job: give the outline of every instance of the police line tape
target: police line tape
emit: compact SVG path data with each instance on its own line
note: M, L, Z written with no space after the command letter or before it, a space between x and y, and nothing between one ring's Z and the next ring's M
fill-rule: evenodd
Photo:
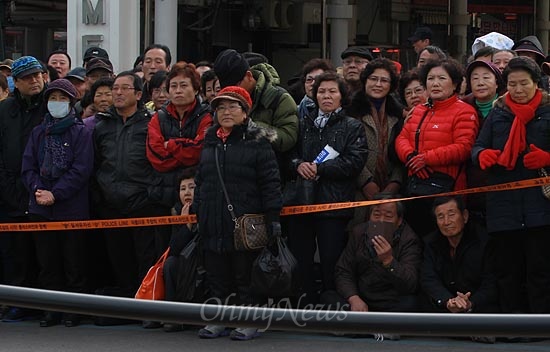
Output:
M28 223L0 223L0 232L48 231L71 230L86 230L112 228L143 227L196 223L196 215L184 215L182 216L169 216L116 219L70 221L36 222ZM296 215L353 208L400 201L408 201L416 199L432 198L444 196L450 196L513 190L544 186L550 184L550 177L542 177L538 178L523 180L499 184L466 189L455 191L430 195L377 200L307 205L291 206L284 207L281 212L282 216Z

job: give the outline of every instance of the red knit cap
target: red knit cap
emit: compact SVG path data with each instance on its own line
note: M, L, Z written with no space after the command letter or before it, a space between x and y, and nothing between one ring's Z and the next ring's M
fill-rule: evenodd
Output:
M250 111L252 105L252 101L250 96L248 92L244 89L238 86L227 86L221 90L211 102L211 106L214 110L218 106L221 100L227 100L236 101L240 103L243 108L246 112Z

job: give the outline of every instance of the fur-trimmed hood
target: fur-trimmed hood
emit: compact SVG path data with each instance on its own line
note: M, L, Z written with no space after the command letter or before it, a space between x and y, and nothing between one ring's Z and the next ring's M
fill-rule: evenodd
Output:
M228 139L241 138L247 140L254 140L258 141L262 139L266 139L269 143L273 143L277 138L277 133L274 129L267 127L261 126L257 124L248 117L248 122L242 125L235 126ZM220 125L216 123L209 128L206 134L205 140L205 144L215 144L219 141L216 133Z

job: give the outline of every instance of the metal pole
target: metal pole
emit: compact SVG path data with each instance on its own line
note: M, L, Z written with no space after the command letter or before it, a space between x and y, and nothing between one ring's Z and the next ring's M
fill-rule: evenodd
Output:
M321 18L322 30L321 51L321 58L326 59L327 57L327 12L326 14L327 9L326 8L327 0L322 0L321 9Z
M140 52L151 44L151 39L152 15L152 11L151 0L144 0L144 38L143 42L144 48L140 48Z
M154 301L52 291L0 285L0 303L20 307L122 318L126 319L159 321L190 324L219 324L238 327L250 327L317 332L374 333L393 333L407 335L432 336L496 336L547 337L550 330L550 314L460 314L392 313L354 312L321 310L313 306L301 310L281 308L248 307Z

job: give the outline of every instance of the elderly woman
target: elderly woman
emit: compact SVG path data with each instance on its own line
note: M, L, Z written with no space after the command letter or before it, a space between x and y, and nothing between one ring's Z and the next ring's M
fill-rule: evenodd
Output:
M550 278L548 249L550 245L550 202L542 193L539 187L518 190L486 193L487 229L495 244L494 268L496 272L499 288L501 310L506 313L528 312L533 313L550 313ZM537 86L542 74L540 68L534 60L526 57L518 57L511 60L503 73L507 86L508 92L497 100L483 127L472 151L472 156L475 163L488 172L488 178L490 185L539 177L539 169L550 167L550 96Z
M466 73L466 79L468 86L468 90L472 92L462 99L477 110L479 124L481 129L496 100L504 91L506 87L500 71L498 67L491 63L483 61L474 61L468 65ZM485 193L476 193L468 196L468 207L471 221L476 223L480 226L485 227L486 220L485 197ZM487 185L487 174L471 163L467 163L467 169L468 187L478 187Z
M93 156L92 133L77 116L74 108L77 92L73 85L67 79L58 79L50 84L44 94L48 111L41 125L34 128L30 137L23 156L22 167L22 178L25 186L31 196L28 209L31 220L40 222L89 219L88 183L93 169ZM87 289L87 278L84 268L85 249L82 231L74 230L52 231L35 233L36 254L40 268L39 276L40 286L45 289L85 293ZM61 313L53 312L46 312L40 321L40 327L47 327L58 324L61 320ZM76 314L65 314L64 320L66 326L75 326L80 322Z
M463 78L461 66L455 60L445 60L441 61L429 61L420 71L421 81L426 88L429 96L427 104L415 108L411 117L404 126L396 141L396 151L400 160L404 163L408 170L409 180L407 191L410 195L422 195L438 193L466 188L466 179L465 164L468 159L478 131L478 120L474 108L458 99L457 95ZM430 220L430 200L419 200L409 203L407 220L419 235L423 236L435 229L435 225Z
M319 108L300 120L300 132L297 144L291 156L291 168L296 178L297 194L308 193L308 203L320 204L353 201L355 194L355 178L359 175L365 164L367 156L367 148L365 130L358 120L347 116L342 109L347 90L344 82L335 72L326 72L316 77L313 89L314 101ZM289 225L289 247L297 259L302 282L301 288L306 295L301 297L300 304L316 302L316 291L313 286L313 266L315 247L319 248L323 289L334 289L334 273L335 265L347 241L346 226L353 216L353 209L349 209L296 216ZM326 151L331 151L331 157L323 158Z
M405 109L408 116L415 106L423 104L427 101L428 96L426 91L420 80L419 73L419 69L413 69L406 72L400 76L398 88L398 92L400 97L405 105Z
M301 81L304 87L305 94L298 106L298 118L306 118L311 112L316 110L313 94L313 88L316 77L325 72L330 71L335 72L336 69L332 63L326 59L314 58L307 62L302 68Z
M282 200L278 165L270 143L277 137L275 132L256 125L248 116L252 103L250 96L242 87L227 86L210 103L217 116L214 126L207 131L195 181L196 187L192 209L196 209L204 259L208 287L213 300L225 304L236 294L236 304L253 305L260 303L250 290L251 270L253 262L258 255L258 251L236 251L234 244L234 224L224 193L220 192L222 181L219 176L218 167L223 176L223 181L236 218L244 214L265 214L270 236L280 235L279 215L282 207ZM222 325L208 325L199 331L200 338L214 338L228 335L228 330ZM248 340L257 336L257 328L237 328L231 332L231 339Z
M365 131L369 151L367 161L356 182L357 191L356 200L360 201L367 200L373 200L376 195L382 192L393 196L398 193L404 178L404 170L402 164L395 155L394 142L403 125L403 107L391 94L397 88L398 76L393 62L384 58L377 58L369 63L361 74L362 89L353 98L352 102L347 112L361 122ZM354 224L362 223L367 220L366 207L356 208Z

